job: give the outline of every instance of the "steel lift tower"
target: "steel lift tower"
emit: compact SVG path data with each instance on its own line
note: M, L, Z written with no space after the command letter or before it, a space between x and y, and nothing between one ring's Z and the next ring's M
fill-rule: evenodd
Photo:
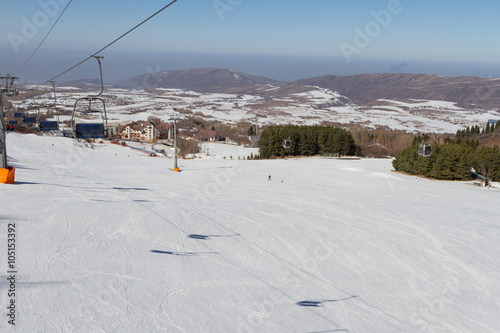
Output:
M18 78L11 75L7 73L7 76L0 76L0 183L14 183L14 178L15 168L8 167L7 162L6 141L6 137L4 119L3 100L4 96L14 96L19 94L19 90L12 88L14 81ZM2 83L5 79L5 88L2 88Z

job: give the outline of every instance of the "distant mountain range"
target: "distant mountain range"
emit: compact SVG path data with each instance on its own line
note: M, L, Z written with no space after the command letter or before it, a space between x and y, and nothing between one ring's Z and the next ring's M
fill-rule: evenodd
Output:
M463 107L490 109L497 109L500 104L500 79L490 79L478 77L448 77L426 74L399 74L395 73L365 74L346 76L329 75L299 80L292 82L283 82L264 77L255 76L226 69L208 68L201 68L150 73L124 79L111 83L112 87L128 89L143 89L166 88L185 89L205 93L249 94L272 98L283 96L289 96L290 92L301 92L310 90L311 85L335 91L344 96L346 101L350 101L362 105L368 105L380 99L405 100L411 99L434 100L454 102ZM79 87L87 87L94 82L99 83L94 80L78 80L63 84Z
M317 86L335 91L349 98L358 104L368 104L373 103L378 99L390 99L397 100L416 99L446 101L454 102L463 107L475 107L489 109L500 107L500 79L489 79L478 77L447 77L425 74L404 74L384 73L382 74L363 74L348 76L336 76L332 75L300 80L288 84L291 85L304 85Z
M255 76L226 69L207 68L197 69L177 70L145 74L120 80L112 83L113 86L128 89L174 88L179 89L186 89L204 93L230 93L234 94L243 93L248 93L265 85L280 86L283 82L263 77Z

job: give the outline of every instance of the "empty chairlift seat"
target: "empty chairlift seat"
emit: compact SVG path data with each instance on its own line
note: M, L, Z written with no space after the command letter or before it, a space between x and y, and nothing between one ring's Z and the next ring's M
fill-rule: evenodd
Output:
M18 123L18 121L16 120L10 120L9 123L9 125L17 125Z
M40 121L39 128L40 131L45 131L58 130L58 126L57 121Z
M104 130L104 125L100 123L77 123L76 126L76 137L79 138L106 138L105 129Z
M24 116L24 114L22 113L14 113L14 118L23 118Z
M24 117L23 122L24 124L29 125L36 124L37 122L36 117Z
M78 139L83 138L83 139L106 138L107 136L107 119L105 103L103 99L99 97L102 93L104 88L102 76L102 71L100 59L101 57L93 55L93 57L97 60L99 67L100 78L101 88L100 92L96 95L92 95L85 97L77 99L74 106L71 121L71 126L72 132L74 137ZM76 123L76 119L75 119L77 107L80 102L84 102L88 103L87 113L93 113L97 112L101 113L102 117L102 123ZM102 112L92 107L92 102L95 100L102 102Z

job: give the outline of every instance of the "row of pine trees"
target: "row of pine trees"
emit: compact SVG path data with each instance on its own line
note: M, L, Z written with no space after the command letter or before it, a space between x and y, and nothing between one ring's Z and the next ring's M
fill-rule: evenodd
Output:
M432 153L430 157L422 157L418 155L418 149L420 138L416 137L412 146L402 151L393 162L393 166L397 171L401 171L415 175L444 180L470 180L470 170L473 168L479 173L493 181L500 181L500 150L497 146L491 147L481 145L475 140L464 140L462 139L450 140L444 144L432 143Z
M340 128L328 126L306 126L281 125L277 126L268 126L261 134L259 144L259 152L261 158L267 158L291 156L311 156L328 153L335 153L341 155L354 155L357 151L357 147L351 133L346 130ZM290 148L286 150L283 146L283 141L290 138Z
M487 134L492 133L496 131L500 132L500 125L493 123L488 122L485 127L481 128L477 125L468 127L462 130L458 130L456 133L457 138L458 137L463 137L468 135L481 134Z

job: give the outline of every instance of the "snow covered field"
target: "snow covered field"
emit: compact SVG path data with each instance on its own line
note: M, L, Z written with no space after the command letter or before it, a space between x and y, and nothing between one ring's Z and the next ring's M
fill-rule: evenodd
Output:
M141 90L109 89L105 91L109 123L122 124L133 121L144 120L151 116L156 117L168 122L175 110L182 110L184 116L194 115L231 124L235 124L241 121L255 123L257 118L260 125L281 124L313 125L322 124L339 124L346 127L358 125L368 128L385 128L423 133L454 133L458 130L473 125L484 126L489 119L500 119L500 114L497 110L465 109L457 107L455 103L444 101L410 100L405 102L382 99L374 105L366 106L354 104L347 98L327 89L311 86L309 91L301 93L292 93L279 97L273 97L271 101L258 96L246 95L203 93L179 89L158 89L153 93ZM73 110L75 98L84 96L91 92L58 89L58 108L69 112ZM50 105L53 101L52 95L46 94L33 101L27 99L26 104ZM23 107L23 102L16 102L17 107ZM60 120L69 120L67 116ZM45 107L41 112L46 112ZM101 116L95 113L95 117Z
M6 255L1 257L0 307L3 312L0 330L24 332L489 332L498 332L500 317L500 224L499 214L500 189L477 187L468 182L433 181L393 173L390 160L345 160L317 158L253 161L212 158L179 161L180 173L171 172L172 159L148 157L131 149L109 144L95 145L94 149L64 138L9 134L7 138L9 164L16 167L16 185L0 184L0 228L0 251L7 253L7 224L15 223L16 245L16 327L9 326L7 313L9 281Z

